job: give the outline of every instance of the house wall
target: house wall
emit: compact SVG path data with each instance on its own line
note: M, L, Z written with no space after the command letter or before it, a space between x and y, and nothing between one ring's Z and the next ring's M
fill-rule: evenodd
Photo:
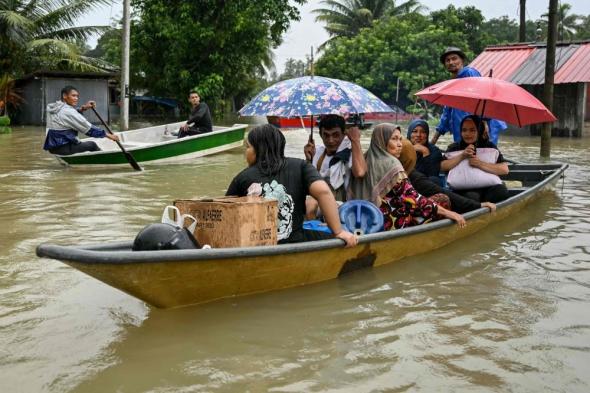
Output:
M12 119L14 124L26 124L37 125L42 124L42 112L43 104L42 83L41 79L30 79L23 83L18 83L17 87L22 90L21 94L25 101L19 108L18 112L16 114Z
M587 87L585 83L570 83L566 84L559 84L554 86L553 113L558 119L553 125L552 130L552 136L575 137L581 137L583 132L585 114L587 101L586 91ZM538 98L542 100L543 90L543 85L535 85L533 86L526 86L526 89ZM542 124L528 126L531 135L541 135Z
M586 108L585 119L586 121L590 121L590 83L585 83L586 87Z
M60 99L61 95L61 89L67 85L71 85L77 88L80 94L79 106L91 100L96 101L96 110L105 121L109 121L108 102L108 79L102 79L63 78L53 78L45 77L45 97L46 103L54 102ZM99 120L91 110L84 112L84 116L93 124L100 124ZM43 115L43 124L45 124L45 112Z
M59 100L61 96L61 89L67 85L72 85L78 89L80 93L80 105L90 100L95 100L97 105L96 109L105 121L109 122L108 79L63 78L42 76L36 78L28 79L18 84L26 103L20 106L19 112L14 119L14 124L37 125L45 125L46 119L45 109L47 104ZM84 116L93 124L101 123L91 110L84 112Z

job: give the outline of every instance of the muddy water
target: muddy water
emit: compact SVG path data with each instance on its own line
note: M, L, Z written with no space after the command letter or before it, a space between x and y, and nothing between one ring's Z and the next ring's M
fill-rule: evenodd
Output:
M56 261L36 258L33 248L43 242L70 244L130 239L146 224L158 220L162 207L174 199L223 194L233 175L245 165L241 149L178 165L146 166L145 172L67 169L42 152L43 130L35 128L15 128L12 135L0 135L0 392L288 392L519 391L590 392L590 156L590 139L553 139L552 160L571 163L562 188L546 194L512 219L501 222L465 241L385 267L360 272L321 284L174 310L157 310ZM532 138L503 137L500 146L506 156L522 161L538 162L539 140ZM304 131L287 132L289 154L299 156L307 135Z

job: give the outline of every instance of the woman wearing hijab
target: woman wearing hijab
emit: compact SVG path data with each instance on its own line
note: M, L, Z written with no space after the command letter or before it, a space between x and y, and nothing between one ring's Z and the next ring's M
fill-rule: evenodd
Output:
M460 228L467 224L462 216L443 207L432 200L419 194L412 186L401 163L398 159L401 155L403 146L400 127L388 123L384 123L377 126L373 131L369 150L365 153L366 171L353 178L349 191L351 199L362 199L367 200L378 206L384 215L385 223L384 230L404 228L432 221L442 217L449 218L456 221Z
M498 176L509 174L509 168L498 148L484 136L484 126L479 116L469 115L464 118L461 123L461 139L458 143L454 143L449 146L445 154L446 158L441 164L441 169L448 172L456 168L461 170L467 176L461 183L453 184L451 180L453 174L449 172L448 183L455 192L479 202L500 202L508 197L508 190ZM483 156L491 153L498 158L484 161Z
M496 208L495 204L488 202L477 202L472 199L465 197L454 192L447 188L443 188L439 184L416 169L415 164L417 160L417 155L411 142L406 139L402 141L403 146L401 155L399 159L411 183L418 193L436 201L445 201L439 194L445 194L450 202L450 208L444 202L442 206L461 214L483 207L487 207L493 212Z
M427 122L420 119L416 119L410 123L408 127L407 138L413 145L417 155L416 170L425 175L432 181L437 184L441 185L439 176L441 163L443 159L442 153L438 147L429 142L429 126Z
M314 166L303 160L284 156L285 138L279 129L272 125L268 124L253 128L248 134L245 155L248 167L235 176L228 188L226 195L235 196L257 195L269 199L276 199L278 203L277 227L279 244L300 242L320 239L317 231L304 231L303 224L305 209L305 200L307 195L311 195L317 200L324 215L325 220L335 237L343 240L348 248L357 245L357 237L346 230L342 229L335 199L327 183L323 180Z

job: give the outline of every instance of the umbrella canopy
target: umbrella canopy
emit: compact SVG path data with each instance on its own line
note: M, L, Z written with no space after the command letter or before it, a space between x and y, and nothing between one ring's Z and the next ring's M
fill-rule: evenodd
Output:
M391 108L373 94L362 87L347 81L316 76L307 76L279 82L267 88L260 93L238 112L243 116L269 116L292 117L327 114L373 113L380 112L394 112Z
M484 117L502 120L520 127L531 124L557 121L555 116L534 96L516 84L499 79L488 77L467 77L448 80L431 86L416 93L418 97L430 102L463 110Z

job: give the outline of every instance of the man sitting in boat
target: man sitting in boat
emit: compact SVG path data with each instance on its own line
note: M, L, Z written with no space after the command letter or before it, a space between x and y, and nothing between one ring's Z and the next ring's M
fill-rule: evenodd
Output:
M114 141L119 141L118 136L106 133L105 131L92 125L81 113L86 110L95 105L93 101L89 101L78 109L75 108L79 100L79 92L74 86L65 86L61 92L61 100L47 105L47 134L43 149L53 154L62 155L69 155L87 151L99 151L100 149L94 141L88 141L82 142L76 137L79 131L89 136L97 138L108 138Z
M284 136L280 130L271 124L266 124L253 128L248 134L245 156L248 167L235 176L228 188L226 195L231 196L243 196L250 195L261 196L267 199L274 199L278 200L277 235L279 244L318 240L328 237L334 237L342 239L349 248L357 244L356 236L342 228L338 214L337 204L327 184L320 176L317 170L309 163L303 160L284 156L284 152L286 141ZM324 213L325 220L333 235L329 235L318 231L303 230L303 224L305 212L305 200L307 195L311 195L317 200Z
M365 170L360 141L360 130L357 126L346 129L346 122L343 116L330 114L321 117L319 124L319 131L323 144L316 149L314 141L311 136L304 148L305 159L314 166L330 187L337 201L346 201L346 190L350 182L351 174L358 174ZM315 218L317 207L317 202L311 198L307 203L307 217L311 219Z
M179 138L206 133L212 131L212 123L210 111L208 105L205 103L200 101L200 96L197 91L192 90L189 94L189 98L188 99L192 107L191 113L186 123L180 127L180 131L178 137Z

